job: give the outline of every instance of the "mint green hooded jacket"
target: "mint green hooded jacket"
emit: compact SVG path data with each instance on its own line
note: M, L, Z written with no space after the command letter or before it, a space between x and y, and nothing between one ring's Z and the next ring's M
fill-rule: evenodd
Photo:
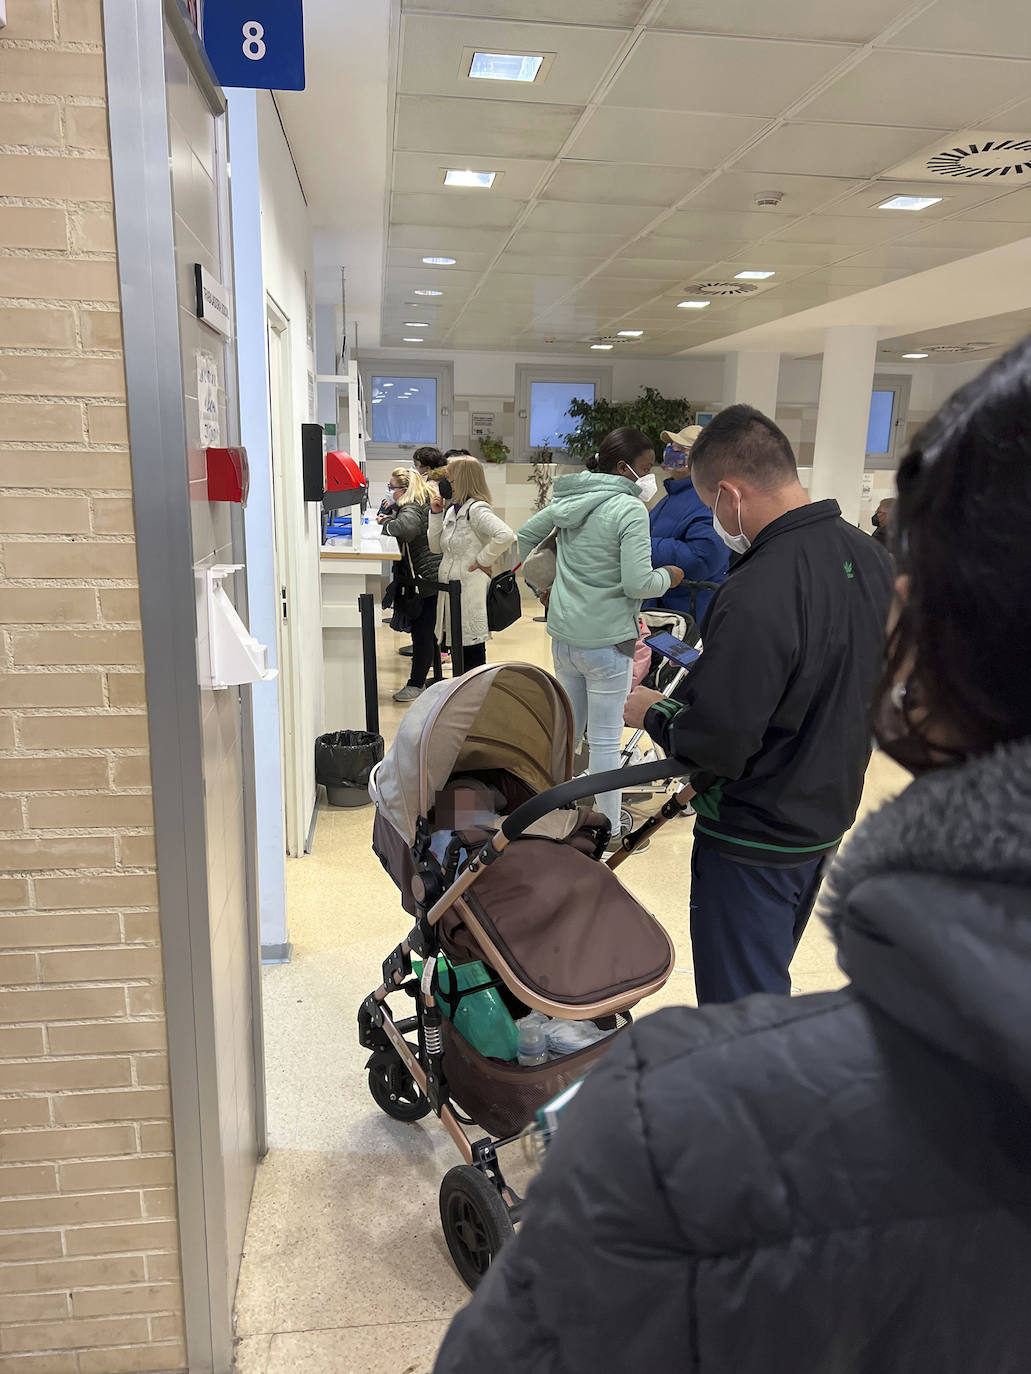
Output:
M648 512L632 480L613 474L585 472L561 477L555 485L552 503L525 523L518 533L520 557L524 557L554 529L558 530L557 574L548 609L548 630L552 637L579 648L599 648L637 639L639 610L644 599L661 596L670 588L670 573L652 567Z

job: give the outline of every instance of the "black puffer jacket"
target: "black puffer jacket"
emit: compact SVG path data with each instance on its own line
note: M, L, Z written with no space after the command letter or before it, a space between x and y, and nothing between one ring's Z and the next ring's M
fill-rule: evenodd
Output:
M397 540L403 553L407 549L410 553L416 577L432 581L436 579L441 556L430 551L427 534L429 517L429 504L412 501L399 507L396 514L386 521L382 527L385 534Z
M671 1009L644 1019L607 1057L569 1111L530 1199L524 1226L451 1329L436 1374L943 1374L1027 1374L1031 1358L1031 741L956 768L924 777L860 828L835 869L830 915L851 986L840 992L787 999L759 996L702 1011Z

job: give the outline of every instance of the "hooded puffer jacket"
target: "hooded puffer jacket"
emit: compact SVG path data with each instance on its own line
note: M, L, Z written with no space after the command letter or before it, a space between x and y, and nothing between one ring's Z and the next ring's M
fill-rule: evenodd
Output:
M395 515L384 523L383 532L397 541L403 554L410 555L415 578L436 581L441 559L439 553L434 553L430 548L428 538L428 528L430 512L429 504L413 500L399 507Z
M951 1374L1025 1374L1031 1363L1031 1011L1031 740L926 776L860 827L833 871L829 914L850 986L839 992L790 999L762 996L705 1010L671 1009L646 1018L617 1043L566 1113L541 1177L532 1187L521 1232L505 1250L444 1342L436 1374Z

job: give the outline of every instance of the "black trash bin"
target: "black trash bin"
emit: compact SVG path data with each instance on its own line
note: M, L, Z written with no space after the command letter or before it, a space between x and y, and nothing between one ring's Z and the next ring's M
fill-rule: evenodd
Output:
M356 807L368 804L370 800L368 786L372 768L384 758L384 741L381 735L365 731L343 730L318 737L315 746L315 765L316 781L326 787L328 800L331 805Z

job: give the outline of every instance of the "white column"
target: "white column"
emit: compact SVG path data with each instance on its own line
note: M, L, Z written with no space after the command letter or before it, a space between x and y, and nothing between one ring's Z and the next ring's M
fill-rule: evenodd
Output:
M825 341L810 496L815 501L834 497L839 502L844 518L858 524L878 333L877 326L843 325L827 329Z
M744 403L757 408L771 419L775 419L780 365L780 354L776 352L756 351L740 351L726 355L724 369L724 388L723 399L725 405Z

